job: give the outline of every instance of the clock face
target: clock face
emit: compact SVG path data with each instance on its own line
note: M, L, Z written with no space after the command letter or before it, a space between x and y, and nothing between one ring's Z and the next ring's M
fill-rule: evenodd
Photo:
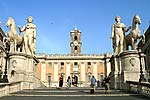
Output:
M74 41L74 45L77 46L78 44L78 42L76 41Z

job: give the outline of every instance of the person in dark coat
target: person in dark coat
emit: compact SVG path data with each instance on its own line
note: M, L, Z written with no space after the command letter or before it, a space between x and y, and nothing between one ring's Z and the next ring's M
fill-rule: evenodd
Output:
M109 77L105 77L104 79L105 89L105 94L108 94L109 86L110 81Z
M59 87L62 87L63 85L63 76L61 75L59 79Z
M75 82L74 83L77 88L78 81L78 77L76 75L74 78Z

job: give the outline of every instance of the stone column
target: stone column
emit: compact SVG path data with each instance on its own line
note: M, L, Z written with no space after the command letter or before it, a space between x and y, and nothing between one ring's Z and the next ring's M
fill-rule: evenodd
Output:
M81 81L85 82L85 63L83 62L81 62Z
M97 79L97 63L95 61L93 64L93 74L96 79Z
M71 63L67 62L66 69L66 81L68 77L69 75L70 77L70 64Z
M58 80L58 63L54 63L54 82L57 82Z
M41 64L41 80L42 82L46 82L46 78L45 80L46 76L46 63L44 62L42 63Z

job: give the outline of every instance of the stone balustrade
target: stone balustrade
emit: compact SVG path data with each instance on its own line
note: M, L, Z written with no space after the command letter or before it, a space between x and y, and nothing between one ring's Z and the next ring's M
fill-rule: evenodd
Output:
M57 57L61 58L59 57L92 57L103 58L105 56L102 54L80 54L77 56L75 56L71 54L47 54L41 53L37 53L36 56L39 57L49 57L50 58ZM109 53L108 56L109 56L113 55Z
M139 82L127 81L127 91L137 93L141 95L143 95L149 97L150 97L150 83L146 82Z
M0 83L0 97L8 95L11 93L17 92L22 90L25 89L33 89L33 83L32 82L24 81L19 81L19 82L5 83Z
M35 55L37 56L35 57L39 58L52 59L50 60L60 59L58 60L63 59L64 59L64 58L69 60L70 59L93 59L98 60L96 59L100 60L98 59L104 60L104 54L98 54L100 55L96 54L80 54L76 56L75 56L71 54L48 54L40 53L42 54L39 53ZM110 58L111 54L107 54L107 57Z

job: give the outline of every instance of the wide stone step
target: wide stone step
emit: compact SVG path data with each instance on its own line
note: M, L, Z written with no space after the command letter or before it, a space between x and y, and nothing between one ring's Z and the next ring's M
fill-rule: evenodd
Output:
M36 89L34 90L26 90L14 93L11 93L10 96L109 96L107 95L112 96L125 96L134 95L138 95L136 94L132 94L120 91L121 90L112 90L108 91L108 94L105 94L105 90L101 89L95 90L95 93L94 94L90 94L90 89L72 89L68 90L64 89Z

